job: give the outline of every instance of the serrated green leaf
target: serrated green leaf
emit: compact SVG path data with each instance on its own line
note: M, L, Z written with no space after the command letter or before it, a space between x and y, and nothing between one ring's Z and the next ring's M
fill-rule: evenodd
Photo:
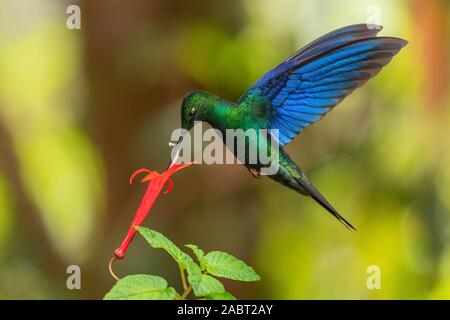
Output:
M148 228L142 227L135 227L138 231L146 240L153 248L161 248L168 252L172 257L181 267L187 271L188 275L188 281L192 286L194 293L203 292L201 288L203 280L202 273L200 267L195 263L191 257L182 251L171 241L162 234Z
M193 263L187 266L188 277L188 281L191 285L195 296L198 297L204 297L208 295L217 294L225 292L225 289L222 283L218 280L208 275L202 273L200 268L197 264Z
M210 295L216 294L220 294L225 292L225 289L222 283L218 280L211 276L203 274L201 274L195 286L193 284L193 287L194 293L196 297L204 297Z
M138 231L153 248L159 248L163 249L168 252L175 261L184 269L188 269L188 266L195 264L191 257L182 251L170 240L162 234L156 231L143 227L135 226Z
M176 295L175 289L171 287L167 287L167 283L166 280L160 277L151 275L137 274L139 275L130 275L118 280L111 290L105 295L104 300L174 300Z
M215 276L222 277L234 280L243 281L256 281L260 280L260 276L249 266L242 261L227 253L219 251L212 251L204 256L204 261L207 272Z
M208 300L236 300L236 299L233 295L228 292L224 291L226 292L213 294L206 296L207 301Z
M199 262L202 270L204 270L205 269L203 265L204 263L204 255L205 255L203 250L202 250L197 246L193 244L188 244L185 246L189 248L193 251Z
M184 263L184 257L185 253L184 253L171 241L162 234L156 231L152 230L148 228L136 226L137 230L153 248L161 248L168 252L177 263L182 264Z
M194 264L189 264L186 269L188 274L188 281L192 286L195 292L196 287L197 287L201 280L201 277L202 273L200 268L197 264L193 263Z
M220 293L225 291L223 285L216 279L210 276L202 274L200 267L195 263L187 266L188 277L188 281L191 285L194 293L196 297L203 297L209 294L216 293Z

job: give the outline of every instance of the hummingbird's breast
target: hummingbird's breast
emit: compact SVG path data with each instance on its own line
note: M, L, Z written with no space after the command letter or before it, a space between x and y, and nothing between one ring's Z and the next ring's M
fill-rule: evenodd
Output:
M254 114L251 109L244 106L229 104L229 105L218 107L215 111L214 116L207 121L214 128L220 131L222 136L223 141L226 146L235 156L239 161L247 167L254 168L259 168L266 165L261 162L262 157L268 157L270 154L270 146L267 131L258 119Z

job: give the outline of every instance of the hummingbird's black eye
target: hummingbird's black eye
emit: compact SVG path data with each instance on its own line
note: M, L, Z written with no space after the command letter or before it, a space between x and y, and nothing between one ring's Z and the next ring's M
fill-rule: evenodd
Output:
M190 115L194 115L195 111L196 111L195 108L192 108L190 111Z

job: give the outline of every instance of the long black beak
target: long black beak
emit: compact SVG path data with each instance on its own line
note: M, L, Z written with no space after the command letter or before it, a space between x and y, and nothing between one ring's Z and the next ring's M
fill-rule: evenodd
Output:
M178 159L181 148L182 140L183 142L184 135L182 135L177 142L173 147L171 153L171 159L168 164L168 168L174 164Z

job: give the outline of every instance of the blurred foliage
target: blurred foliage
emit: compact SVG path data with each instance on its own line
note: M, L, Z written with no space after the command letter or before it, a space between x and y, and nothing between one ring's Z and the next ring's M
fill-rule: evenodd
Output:
M179 243L197 243L206 250L220 248L244 259L261 272L262 281L251 285L225 284L241 298L335 299L412 299L450 299L450 141L449 56L449 1L325 0L273 0L193 1L78 1L82 11L82 30L69 30L65 27L67 2L54 0L0 0L0 199L0 298L101 298L112 284L106 267L113 250L125 232L143 190L127 185L128 175L139 167L163 168L170 154L167 145L171 130L179 126L179 104L185 92L195 89L209 90L229 100L236 100L259 76L304 45L331 30L368 19L370 4L379 7L383 34L405 38L411 43L373 80L353 94L323 120L307 130L286 148L322 192L359 230L349 233L312 201L265 179L255 180L242 168L235 166L197 166L178 175L175 191L157 202L148 223ZM117 266L119 274L142 273L149 269L175 283L171 261L159 253L148 252L143 241L135 240L125 261ZM82 291L66 290L66 268L70 263L82 266ZM367 290L367 269L371 264L381 267L381 290Z

